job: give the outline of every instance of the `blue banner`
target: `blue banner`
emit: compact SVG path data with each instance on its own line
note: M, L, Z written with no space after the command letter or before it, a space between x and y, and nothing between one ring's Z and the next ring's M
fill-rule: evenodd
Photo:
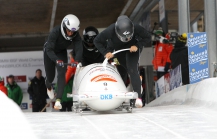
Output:
M209 78L209 69L208 52L207 35L205 32L200 32L202 33L188 33L187 43L188 45L188 51L189 69L189 74L190 84L192 84L200 81L206 78Z

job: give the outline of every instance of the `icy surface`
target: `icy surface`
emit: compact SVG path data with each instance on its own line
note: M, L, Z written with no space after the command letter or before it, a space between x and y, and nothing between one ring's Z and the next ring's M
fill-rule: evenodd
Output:
M57 112L53 113L39 113L35 114L31 113L25 113L33 128L36 134L41 139L71 139L75 138L80 139L144 139L176 139L180 138L187 139L217 139L217 112L203 107L193 107L185 105L169 105L171 106L148 107L141 109L134 109L134 113L126 113L126 111L118 112L110 111L112 112L100 113L91 112L85 113L82 117L78 114L72 113L61 113Z
M24 113L38 139L145 139L202 139L217 139L217 133L217 78L215 79L211 79L205 80L197 84L190 85L181 87L161 96L161 97L155 100L147 106L141 109L134 109L132 113L127 113L125 110L121 111L95 112L86 112L81 117L78 113L68 112L29 113ZM5 102L1 104L4 114L1 110L0 129L0 139L2 139L2 130L4 135L12 134L20 136L32 133L26 121L18 109L4 109L4 107L12 107ZM17 122L20 117L21 121L17 123ZM6 128L4 127L12 127L12 129ZM27 137L22 138L26 139Z
M57 139L61 138L68 139L74 138L85 139L142 139L176 139L180 138L187 139L217 139L217 88L217 78L205 80L199 83L178 88L162 96L154 101L144 108L140 109L134 109L133 113L128 113L125 111L120 112L114 111L101 113L91 112L86 113L82 116L74 113L62 113L56 112L39 114L25 113L33 128L40 139Z

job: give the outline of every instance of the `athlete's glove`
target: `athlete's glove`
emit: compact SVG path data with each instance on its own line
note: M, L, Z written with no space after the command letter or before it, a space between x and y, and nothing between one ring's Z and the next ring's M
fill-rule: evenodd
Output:
M78 63L79 62L74 62L70 63L71 65L71 67L77 67Z
M64 67L64 62L61 60L57 60L56 63L58 66L63 67Z

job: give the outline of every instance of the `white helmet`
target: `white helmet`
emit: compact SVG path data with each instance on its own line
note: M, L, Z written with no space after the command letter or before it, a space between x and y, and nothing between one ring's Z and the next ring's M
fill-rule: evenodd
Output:
M66 32L66 28L67 29L73 32L77 32L79 29L80 22L78 18L74 15L70 14L69 14L65 16L62 21L61 26L61 32L63 36L66 40L72 40L73 37L72 36L68 36Z

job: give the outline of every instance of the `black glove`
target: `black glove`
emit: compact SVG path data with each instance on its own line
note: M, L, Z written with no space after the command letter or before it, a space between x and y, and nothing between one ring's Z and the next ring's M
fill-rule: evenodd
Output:
M165 72L169 72L168 71L170 67L171 63L167 62L166 62L164 70Z
M57 60L56 63L58 66L63 67L64 67L64 62L61 60Z

